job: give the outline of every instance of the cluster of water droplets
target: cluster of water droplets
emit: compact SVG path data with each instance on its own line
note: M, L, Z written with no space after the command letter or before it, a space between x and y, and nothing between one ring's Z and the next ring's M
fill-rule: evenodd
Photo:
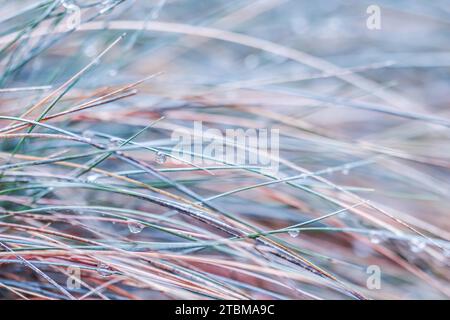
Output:
M444 252L444 257L448 259L450 259L450 249L445 249Z

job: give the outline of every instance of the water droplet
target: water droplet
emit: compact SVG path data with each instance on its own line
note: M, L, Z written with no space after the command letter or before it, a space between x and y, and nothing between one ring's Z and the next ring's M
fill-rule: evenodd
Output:
M369 237L371 242L375 244L379 244L383 241L383 237L381 233L377 231L371 231Z
M277 170L275 168L271 167L263 167L259 169L260 173L264 175L272 177L276 177L277 175Z
M412 252L418 253L424 250L426 246L426 242L423 239L419 238L415 238L411 240L409 245Z
M93 175L90 175L85 179L89 182L95 182L100 176L96 174L91 174Z
M145 226L142 224L136 221L129 221L128 224L129 231L134 234L140 233L144 228Z
M119 72L115 69L111 69L108 71L108 75L111 77L115 77L118 73Z
M288 231L288 234L292 237L294 238L298 236L300 232L298 229L292 229Z
M70 9L72 5L73 6L74 5L74 1L72 0L62 0L62 4L66 9Z
M89 130L86 130L82 132L82 136L86 138L90 138L89 139L94 137L95 136L94 132L93 132Z
M338 218L343 219L347 218L348 214L346 211L342 211L344 212L341 212L337 214Z
M249 54L251 55L246 56L244 60L245 67L250 70L255 68L258 67L259 63L259 59L260 60L258 56L254 54Z
M296 34L301 34L303 33L307 30L308 24L306 20L306 19L299 17L295 17L295 19L291 19L289 22L290 26L290 29Z
M154 19L154 20L159 18L160 13L166 2L166 0L159 0L159 1L156 6L152 9L151 14L151 18Z
M264 57L269 60L270 60L275 64L281 64L287 61L288 60L287 58L283 56L270 54L266 53L263 53Z
M343 171L342 169L342 174L347 175L349 174L350 170L349 166L344 166Z
M167 158L166 154L163 153L159 151L156 154L156 162L160 164L162 164L166 162Z
M122 142L121 143L121 139L115 137L111 137L109 140L109 142L110 146L115 147L120 146Z
M335 17L334 18L328 19L328 24L327 29L329 30L333 30L333 32L339 32L343 27L343 23L342 19Z
M449 258L450 258L450 249L445 249L444 252L444 257Z
M102 262L98 262L96 270L97 270L98 274L102 277L107 277L111 275L111 271L110 267L106 264Z
M97 43L96 42L92 42L94 43L91 43L87 46L85 48L83 51L83 52L87 57L92 58L96 56L99 52L99 47Z
M355 255L359 257L366 258L373 254L373 249L359 241L354 241L352 247L353 247L353 251L355 254Z

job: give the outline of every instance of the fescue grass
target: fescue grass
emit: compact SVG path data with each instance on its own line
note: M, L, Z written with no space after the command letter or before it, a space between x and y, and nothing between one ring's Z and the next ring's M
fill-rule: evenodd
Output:
M448 53L450 13L444 0L427 4L417 1L378 1L382 9L382 30L373 31L366 29L366 9L371 3L356 1L233 0L79 1L82 25L75 29L66 28L70 13L59 0L37 1L0 1L0 195L0 299L449 299L450 272L449 171L450 166L449 67ZM192 131L194 120L222 132L230 128L277 128L280 134L279 172L270 172L257 165L244 165L212 158L206 166L174 157L174 130ZM380 289L367 287L369 265L381 268ZM67 285L74 270L80 270L80 282L76 289ZM203 156L192 151L193 160Z

